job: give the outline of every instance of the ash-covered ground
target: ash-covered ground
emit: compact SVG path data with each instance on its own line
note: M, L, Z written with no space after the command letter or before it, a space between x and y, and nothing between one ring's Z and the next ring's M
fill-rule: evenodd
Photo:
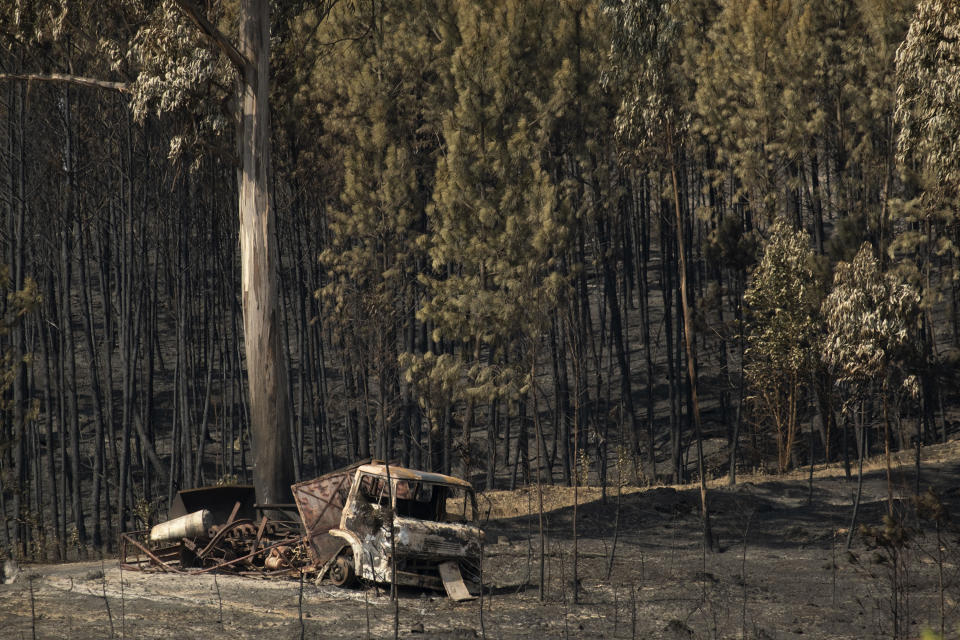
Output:
M857 532L849 553L844 549L856 484L836 468L817 470L811 487L804 471L788 476L746 477L735 486L712 485L709 493L716 552L704 550L697 487L624 488L618 513L616 489L610 487L605 503L596 487L579 490L576 601L573 586L573 491L567 488L544 488L546 544L544 601L540 600L538 493L535 487L480 497L481 512L489 510L484 569L486 592L482 600L457 604L436 593L401 590L398 611L400 638L849 638L918 637L924 629L944 630L952 638L960 625L960 543L955 525L942 519L939 526L916 515L914 469L907 459L894 469L896 511L907 536L895 544ZM392 638L396 611L387 591L376 587L342 590L328 584L219 575L191 576L121 571L115 558L102 561L23 566L15 582L0 587L0 638ZM922 494L931 486L960 523L960 445L954 443L926 450L921 475ZM886 472L876 460L866 471L859 523L881 527L888 510Z

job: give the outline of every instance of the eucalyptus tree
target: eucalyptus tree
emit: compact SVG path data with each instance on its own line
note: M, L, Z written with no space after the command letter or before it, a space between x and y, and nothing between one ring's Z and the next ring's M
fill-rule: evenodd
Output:
M267 0L243 0L237 5L217 2L201 7L188 0L166 0L148 3L116 3L107 6L127 15L127 20L107 21L101 26L136 25L136 32L104 33L99 43L104 59L110 60L109 79L59 73L5 74L4 79L26 78L71 83L132 94L131 106L136 116L187 109L199 116L190 120L197 125L172 138L170 152L174 157L204 139L234 131L236 144L226 143L219 148L221 155L237 163L241 296L254 457L254 483L261 503L285 502L292 476L288 376L280 314L279 252L276 215L271 188L271 129L269 100L271 80L271 3ZM317 11L322 19L337 0L321 3ZM234 40L225 31L235 28L240 32Z
M782 221L774 225L759 262L753 271L744 298L747 314L748 334L743 366L760 422L769 426L775 434L778 454L778 469L782 472L790 468L792 451L798 429L801 407L818 358L819 314L822 295L822 288L815 274L815 258L807 234L801 230L794 231Z
M930 297L935 296L931 279L939 271L944 286L953 289L960 267L960 250L956 232L958 220L953 204L960 191L960 159L952 142L960 129L960 109L956 106L960 95L956 80L960 70L960 49L953 35L960 21L960 8L955 3L926 0L918 4L906 36L896 53L896 122L900 126L897 141L897 158L901 167L920 189L915 200L906 202L898 212L903 223L890 251L919 255L919 278ZM957 343L958 330L954 319L953 338Z
M833 289L823 302L822 309L827 332L822 347L821 358L834 375L836 381L847 393L846 411L861 411L861 405L869 396L880 396L888 487L889 507L892 515L891 423L891 404L896 414L894 418L899 425L900 400L905 397L914 397L918 394L917 381L912 368L916 366L916 343L917 313L920 297L916 288L899 280L895 274L883 272L870 244L864 243L852 262L839 262L835 267ZM861 432L861 459L864 451L865 436ZM901 432L901 444L905 441Z
M889 250L892 256L902 258L898 266L910 274L922 293L923 323L922 328L923 348L928 366L922 371L923 413L926 428L932 428L937 408L943 409L943 390L940 378L946 369L947 361L937 341L938 332L936 307L946 296L950 309L949 318L952 326L947 334L952 347L960 345L960 328L957 277L960 272L960 242L956 201L960 188L960 162L954 143L960 130L960 115L957 77L960 72L960 49L955 36L960 20L960 8L954 2L921 0L910 17L906 34L895 55L895 122L897 126L897 161L907 187L904 198L891 212L896 226ZM947 438L946 417L941 416L941 438Z
M291 424L286 356L282 343L277 223L271 187L271 127L270 104L271 16L269 0L242 0L236 20L240 30L238 45L230 39L204 10L187 0L166 0L157 6L142 34L143 49L156 55L143 60L171 71L159 77L143 73L135 86L142 103L163 111L177 107L184 89L206 88L224 73L216 68L225 62L231 67L226 77L237 81L238 91L236 112L230 114L237 136L241 285L241 307L243 311L247 377L249 386L254 477L258 501L265 503L286 502L293 471L290 431ZM205 42L207 47L196 47L186 60L162 59L164 40L173 39L181 52L185 42ZM210 126L215 130L228 124L215 116ZM321 14L328 10L331 3L324 3ZM221 21L229 24L227 17L220 13Z
M921 0L917 5L905 38L896 53L896 116L900 129L897 142L900 161L908 166L915 164L930 175L929 183L955 195L960 188L960 156L956 153L955 141L960 130L960 85L957 81L960 70L960 44L955 37L960 21L960 6L948 0Z

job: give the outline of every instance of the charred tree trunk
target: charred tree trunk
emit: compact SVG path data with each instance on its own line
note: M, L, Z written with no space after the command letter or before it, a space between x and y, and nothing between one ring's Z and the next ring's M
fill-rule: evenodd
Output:
M15 322L11 330L13 377L13 434L15 483L13 496L14 544L21 554L25 553L27 531L22 518L28 489L27 473L26 436L27 392L26 345L24 324L21 320ZM26 217L25 184L24 94L26 87L18 84L15 88L15 116L10 119L12 124L15 120L18 143L17 163L10 157L11 167L15 167L13 202L11 219L12 237L10 268L11 284L14 292L22 291L25 284L25 223Z
M684 224L680 202L676 163L672 141L668 146L671 153L671 173L676 217L678 254L680 270L679 276L684 324L684 332L691 400L691 405L696 433L697 445L698 468L701 502L701 513L705 548L713 551L714 547L709 514L702 444L702 427L697 394L697 376L694 350L695 345L694 322L690 299L688 294L686 249L684 241Z

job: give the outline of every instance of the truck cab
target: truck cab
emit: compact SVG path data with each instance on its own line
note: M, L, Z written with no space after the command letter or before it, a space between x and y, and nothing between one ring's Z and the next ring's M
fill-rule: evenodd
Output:
M337 586L347 586L359 578L370 582L398 584L446 591L455 600L471 598L469 583L475 592L479 588L482 532L477 523L478 515L475 496L470 483L455 477L380 463L368 463L293 486L294 497L304 523L315 563ZM394 571L392 553L396 553L396 577Z

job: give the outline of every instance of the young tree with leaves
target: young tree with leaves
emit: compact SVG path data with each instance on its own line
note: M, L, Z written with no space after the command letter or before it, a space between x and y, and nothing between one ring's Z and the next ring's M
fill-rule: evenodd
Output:
M840 262L835 268L833 289L823 302L822 311L827 331L820 356L848 397L844 410L859 411L859 406L871 393L879 396L881 406L890 514L893 508L891 454L891 408L898 413L895 418L899 425L900 398L918 394L916 377L912 371L916 361L917 310L920 300L917 290L910 285L899 281L895 275L883 272L870 244L865 243L850 263Z
M786 223L778 222L773 227L759 263L754 270L744 297L747 313L747 346L744 356L744 370L758 418L770 426L776 437L779 471L783 472L791 466L793 447L805 398L804 391L808 389L819 351L817 342L820 331L819 312L823 291L814 272L814 254L807 234L801 230L794 231Z

